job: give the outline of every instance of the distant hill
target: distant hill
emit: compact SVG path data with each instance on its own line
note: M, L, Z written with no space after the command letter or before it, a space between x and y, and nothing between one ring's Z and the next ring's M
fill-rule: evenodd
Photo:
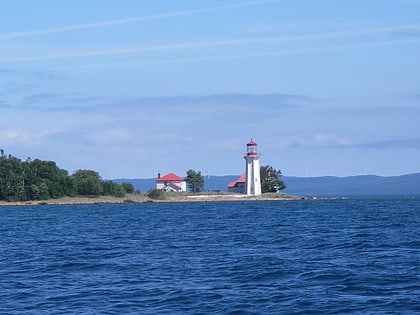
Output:
M282 179L285 183L287 187L282 192L293 195L306 196L353 196L390 195L420 195L420 173L386 177L370 175L343 177L323 176L325 177L291 177L283 176ZM224 176L205 176L205 189L215 191L227 192L227 184L237 179L240 175L228 175ZM118 179L112 180L118 183L127 182L132 183L134 187L142 192L145 192L156 187L155 178L147 179Z
M284 180L287 187L284 191L285 193L308 196L352 196L357 195L361 196L376 195L420 195L420 173L414 174L386 177L370 175L345 177L333 177L329 176L321 177L309 177L305 178L299 177L285 177Z

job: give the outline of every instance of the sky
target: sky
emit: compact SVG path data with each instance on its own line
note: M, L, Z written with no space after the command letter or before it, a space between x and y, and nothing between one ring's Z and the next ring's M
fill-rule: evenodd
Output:
M369 174L391 176L420 172L420 0L181 0L173 1L105 0L39 1L3 0L0 24L0 147L6 153L24 160L28 158L55 161L59 167L68 170L70 174L79 169L94 169L105 179L128 178L151 178L171 172L184 176L189 168L206 175L239 175L244 171L246 144L252 138L258 145L261 165L271 165L285 176L349 176Z

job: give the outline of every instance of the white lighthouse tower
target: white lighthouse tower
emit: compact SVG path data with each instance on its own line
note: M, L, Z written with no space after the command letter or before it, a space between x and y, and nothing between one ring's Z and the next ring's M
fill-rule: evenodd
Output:
M257 143L251 139L247 144L247 151L244 157L246 161L246 173L245 171L246 179L245 190L247 195L261 195L260 165L259 160L260 155L257 150Z

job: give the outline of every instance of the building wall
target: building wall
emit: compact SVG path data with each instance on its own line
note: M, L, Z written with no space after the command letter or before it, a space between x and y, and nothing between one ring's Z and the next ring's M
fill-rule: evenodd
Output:
M246 161L246 194L249 195L261 195L261 188L260 171L259 158L257 157L245 157Z
M156 189L161 190L165 189L166 191L176 191L174 192L183 191L183 192L187 191L186 186L186 182L184 181L182 182L173 182L176 184L180 186L181 186L181 190L177 190L176 188L169 185L168 186L168 182L157 182L156 187ZM165 188L166 186L166 189Z
M228 192L239 193L243 193L241 194L245 193L245 185L244 183L240 183L233 187L229 187L228 190Z

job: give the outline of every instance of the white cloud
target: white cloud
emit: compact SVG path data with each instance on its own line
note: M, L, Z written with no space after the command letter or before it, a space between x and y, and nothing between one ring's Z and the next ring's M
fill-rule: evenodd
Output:
M340 137L336 135L328 134L321 133L316 135L315 140L314 142L316 146L338 146L349 145L353 143L347 138L341 137Z
M26 145L31 146L40 144L45 142L47 137L61 132L61 130L53 129L31 129L19 128L10 129L0 130L0 137L2 140L2 145Z

